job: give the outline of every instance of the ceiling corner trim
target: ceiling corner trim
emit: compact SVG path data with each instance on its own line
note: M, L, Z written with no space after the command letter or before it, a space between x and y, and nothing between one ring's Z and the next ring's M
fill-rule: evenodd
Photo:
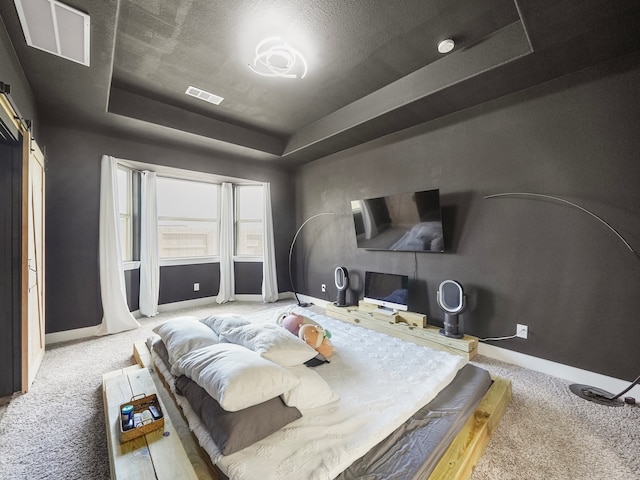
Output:
M529 32L529 30L525 21L521 7L519 4L518 0L514 0L514 2L520 21L521 22L523 31L525 35L531 51L532 52L534 51L534 47Z
M14 0L27 45L86 66L90 66L90 19L89 15L56 0Z
M287 142L283 156L295 154L310 147L382 117L393 111L397 111L453 86L469 80L533 53L527 34L521 21L517 20L494 32L468 48L461 49L415 71L384 87L341 108L321 119L298 130Z

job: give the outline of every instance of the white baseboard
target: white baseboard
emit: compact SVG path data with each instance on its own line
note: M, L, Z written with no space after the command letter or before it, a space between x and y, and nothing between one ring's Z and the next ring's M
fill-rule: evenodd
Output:
M182 301L158 305L158 313L173 311L186 308L192 308L205 306L212 305L216 305L216 299L216 296L206 297Z
M311 303L318 306L322 307L326 307L327 303L328 304L334 303L331 301L325 300L310 296L298 293L297 296L300 302L303 303Z
M631 382L562 364L514 351L509 350L492 345L480 342L479 344L478 353L482 355L535 371L543 373L575 383L588 385L605 390L616 395L628 387ZM631 396L640 401L640 385L637 385L623 396Z
M171 303L159 305L157 310L160 312L164 312L187 308L192 308L212 305L212 306L216 304L216 299L215 295L210 297L207 297ZM234 296L236 301L261 302L263 301L261 294L238 294ZM293 298L293 294L290 292L284 292L278 294L278 300Z
M45 335L45 346L58 343L69 341L82 339L91 337L95 336L95 334L99 326L100 325L95 326L87 327L77 329L69 330L58 332L49 333Z

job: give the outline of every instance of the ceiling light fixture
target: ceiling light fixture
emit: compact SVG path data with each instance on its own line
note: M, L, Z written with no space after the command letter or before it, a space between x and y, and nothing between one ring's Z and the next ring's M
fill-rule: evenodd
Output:
M56 0L14 0L27 44L30 46L84 65L90 66L90 18L88 14L79 11Z
M224 98L193 86L189 86L186 91L186 94L216 105L219 105L224 99Z
M307 63L303 55L297 50L281 40L279 37L270 37L260 42L256 47L253 64L249 64L249 68L256 73L263 76L287 78L304 78L307 72Z
M438 49L439 53L443 54L448 53L454 49L455 45L455 43L453 39L446 39L441 41L438 45Z

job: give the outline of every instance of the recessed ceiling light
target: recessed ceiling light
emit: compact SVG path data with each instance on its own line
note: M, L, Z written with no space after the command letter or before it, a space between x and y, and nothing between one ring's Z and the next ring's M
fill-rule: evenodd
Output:
M33 47L78 63L88 66L90 65L90 16L56 0L14 0L27 44Z
M439 53L443 54L448 53L453 50L455 46L455 42L451 39L446 39L441 41L438 45L438 49Z
M279 37L270 37L260 42L256 47L253 64L249 64L249 68L256 73L263 76L287 78L304 78L307 72L307 63L303 55L297 50L281 40Z
M189 86L186 91L186 94L216 105L219 105L224 99L224 98L193 86Z

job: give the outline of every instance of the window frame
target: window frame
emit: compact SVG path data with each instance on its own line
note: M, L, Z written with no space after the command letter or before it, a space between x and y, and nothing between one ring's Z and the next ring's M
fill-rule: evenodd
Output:
M133 224L132 228L133 240L132 249L134 260L123 263L124 270L130 270L139 268L140 232L140 171L154 171L158 177L166 177L178 180L188 180L197 182L214 184L220 187L225 182L231 183L234 189L238 186L263 186L263 182L247 179L174 167L118 158L117 165L132 171L133 179L133 190L132 194L133 202ZM178 257L170 259L159 259L159 266L188 265L193 264L220 263L220 255L206 257ZM251 262L264 262L263 256L258 257L250 256L235 256L235 243L232 259L234 263ZM234 223L236 218L235 209L235 193L234 196ZM218 212L218 222L220 219L220 212Z
M220 263L220 253L214 255L163 257L158 257L159 266L187 265L213 263ZM220 222L220 208L221 192L220 183L216 182L182 177L181 176L158 173L157 178L173 180L184 182L192 182L201 184L212 185L216 187L217 197L217 205L215 222L219 234ZM191 222L210 222L210 219L206 220L201 218L189 217L161 217L159 212L157 216L158 224L158 228L161 219L176 219L185 220Z
M255 188L259 187L262 191L263 197L262 195L263 208L264 210L264 186L261 184L245 184L234 184L234 235L234 247L233 260L238 263L247 262L262 262L264 259L264 232L262 237L262 255L248 254L238 254L238 231L240 222L249 223L259 223L262 227L262 233L264 230L264 216L259 220L250 219L246 220L240 220L239 209L240 204L239 197L239 192L245 187L251 187Z
M135 224L134 219L135 212L134 201L134 170L118 163L116 166L117 173L124 172L126 175L126 181L127 203L128 211L124 214L127 228L126 227L125 238L126 246L122 242L122 233L121 231L119 240L120 244L123 265L131 266L137 261L135 256L136 250L134 247L135 234L134 233ZM120 210L120 203L121 199L118 196L118 210L119 226L123 218L123 214ZM120 193L119 176L115 175L118 182L118 193ZM127 250L125 254L125 246Z

